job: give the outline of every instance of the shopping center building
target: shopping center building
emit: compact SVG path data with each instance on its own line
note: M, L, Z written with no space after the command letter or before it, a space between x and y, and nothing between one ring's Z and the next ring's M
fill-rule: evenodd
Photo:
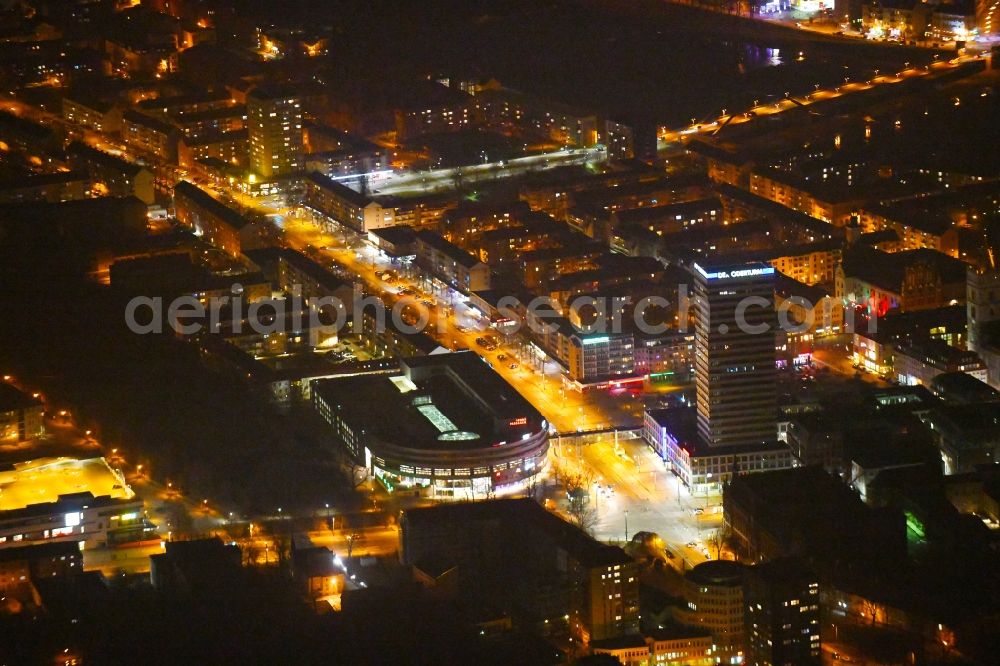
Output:
M522 488L544 469L548 445L548 425L539 412L475 353L467 351L401 359L399 374L373 373L315 381L312 394L315 408L331 427L333 437L349 456L392 491L416 491L438 499L482 499L490 495L508 493Z

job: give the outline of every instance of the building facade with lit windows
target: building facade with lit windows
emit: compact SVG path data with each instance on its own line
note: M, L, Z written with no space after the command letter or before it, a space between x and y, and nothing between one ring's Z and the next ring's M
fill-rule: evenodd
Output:
M757 565L746 572L744 587L744 602L746 609L746 623L745 632L747 653L745 663L759 666L793 664L797 666L817 665L821 663L820 612L819 579L800 562L792 559L778 559Z
M282 86L261 86L252 90L247 97L247 127L250 145L250 167L253 172L266 179L294 174L303 171L305 167L302 104L300 97L293 89Z
M104 192L111 196L134 196L147 205L153 204L155 200L154 187L154 174L144 166L127 161L119 157L97 149L83 142L75 141L68 146L66 151L69 162L73 168L85 172L94 183L94 189Z
M659 629L644 635L633 635L591 642L591 654L605 654L616 658L625 666L714 666L718 663L711 634L705 630L678 625L665 629Z
M968 346L970 350L975 351L983 344L984 330L990 324L1000 320L1000 270L993 270L969 268L967 272L967 295L966 306L968 329Z
M716 560L700 563L684 575L683 594L686 605L675 612L677 621L686 625L699 627L711 633L714 644L714 654L719 664L744 664L746 644L744 620L744 582L747 567L731 560Z
M965 345L967 330L965 307L959 305L912 312L890 312L887 316L860 320L853 326L852 341L852 362L870 372L888 377L894 373L894 353L896 346L915 340L937 340L954 347L961 347Z
M777 422L775 426L775 441L764 443L710 447L698 435L696 410L693 405L649 410L644 411L643 436L647 443L664 462L672 473L696 496L718 495L727 482L740 475L794 467L795 457L786 444L777 441Z
M550 630L566 630L583 645L623 637L639 636L639 564L619 547L600 542L529 498L450 503L404 511L400 523L401 561L411 566L430 556L457 568L457 593L472 609L484 605L494 613L499 609L517 615L530 624Z
M544 470L548 445L548 424L534 408L473 352L458 352L400 359L400 373L389 377L381 373L316 381L312 392L314 407L333 430L332 435L358 465L363 466L389 489L416 491L438 499L482 499L489 494L516 491Z
M0 595L20 600L32 597L34 590L30 589L35 581L76 574L83 571L83 556L78 546L71 542L53 542L15 548L0 549Z
M822 241L808 245L795 247L781 247L769 252L770 256L765 260L779 272L797 281L808 285L823 284L832 285L835 280L835 272L841 258L840 244L835 241Z
M778 440L778 418L776 380L776 320L774 308L774 268L764 263L694 266L695 354L696 401L694 406L647 410L644 416L644 438L673 473L696 495L713 495L720 492L724 484L738 475L792 467L795 463L786 444Z
M173 189L175 213L178 221L192 229L196 235L203 237L208 243L234 257L238 257L244 249L252 249L256 226L246 217L188 181L180 181Z
M761 169L750 174L749 188L751 193L770 200L797 211L838 226L846 226L852 213L862 201L853 197L848 197L796 179L784 173L769 169Z
M89 196L90 182L88 176L84 172L60 172L24 175L15 180L10 180L0 183L0 203L15 203L36 201L54 203L83 199Z
M582 387L589 384L628 380L635 378L635 364L634 339L632 333L599 333L591 334L575 332L569 337L568 353L569 375ZM636 379L641 383L642 377Z
M739 444L752 444L774 441L777 431L775 336L777 320L774 308L774 268L764 264L704 267L694 264L694 288L697 408L699 437L711 447Z
M144 505L125 482L120 472L109 467L103 459L44 458L14 465L6 469L0 469L0 484L5 488L0 500L0 549L34 544L67 541L79 542L81 549L104 547L156 538L155 529L145 518Z
M81 544L80 549L100 548L156 538L155 528L145 520L142 500L137 498L127 500L106 497L95 497L88 492L60 496L56 502L31 505L19 510L0 512L0 548L54 541L75 541Z
M836 273L835 292L847 308L859 307L881 317L891 310L910 311L953 305L965 302L967 264L935 250L919 249L888 253L868 247L855 246L844 252L843 260Z
M475 291L482 291L490 289L491 277L490 267L475 256L450 242L435 231L423 230L416 233L416 264L455 289L465 294Z
M955 372L965 373L985 383L987 379L987 367L976 353L948 345L944 340L929 340L905 341L895 346L893 358L893 373L897 382L906 386L920 385L930 386L934 378L944 373Z
M195 168L202 162L214 160L230 165L238 166L247 164L248 156L248 133L243 129L230 132L200 135L196 137L183 137L178 142L178 162L181 167L190 169Z
M169 162L175 161L177 156L177 143L179 136L179 131L171 124L158 118L132 110L128 110L123 114L121 134L123 142L131 148L141 154L148 154Z
M120 131L121 127L123 110L120 106L108 103L99 99L76 95L66 95L62 101L62 115L67 122L94 130L103 133L114 133Z
M329 217L336 223L347 227L359 233L366 233L376 229L396 225L395 218L392 211L384 211L381 205L370 197L355 190L317 171L311 171L304 180L306 205Z
M44 434L44 405L40 400L21 391L5 381L0 381L0 442L6 443L28 441Z

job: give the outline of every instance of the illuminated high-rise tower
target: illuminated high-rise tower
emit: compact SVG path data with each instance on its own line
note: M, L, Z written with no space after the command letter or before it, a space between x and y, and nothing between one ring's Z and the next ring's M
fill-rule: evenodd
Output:
M250 146L250 166L255 173L265 178L286 175L302 171L305 167L301 99L295 90L286 86L261 86L251 91L247 98L247 121Z
M774 306L774 268L765 264L747 264L732 266L703 266L695 264L694 286L697 413L697 428L700 439L710 447L753 444L776 441L777 435L776 368L775 348L776 320Z

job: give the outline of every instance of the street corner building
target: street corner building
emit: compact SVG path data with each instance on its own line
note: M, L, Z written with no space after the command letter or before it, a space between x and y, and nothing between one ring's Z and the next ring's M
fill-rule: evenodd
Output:
M472 351L400 359L399 371L378 370L348 377L317 380L312 391L315 408L332 429L332 434L357 465L363 466L391 491L407 491L442 499L482 499L490 495L517 491L533 481L544 468L548 446L548 424L538 411Z

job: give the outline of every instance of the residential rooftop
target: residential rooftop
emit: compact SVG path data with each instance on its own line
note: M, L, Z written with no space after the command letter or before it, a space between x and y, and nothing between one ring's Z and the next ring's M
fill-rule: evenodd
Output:
M526 538L532 538L532 533L537 532L551 540L571 557L586 566L612 566L632 563L631 558L619 547L605 544L595 540L578 528L545 509L532 499L519 498L515 499L500 499L478 502L442 504L432 507L406 510L404 520L413 527L432 527L436 524L457 524L488 521L499 521L502 525L517 529Z

